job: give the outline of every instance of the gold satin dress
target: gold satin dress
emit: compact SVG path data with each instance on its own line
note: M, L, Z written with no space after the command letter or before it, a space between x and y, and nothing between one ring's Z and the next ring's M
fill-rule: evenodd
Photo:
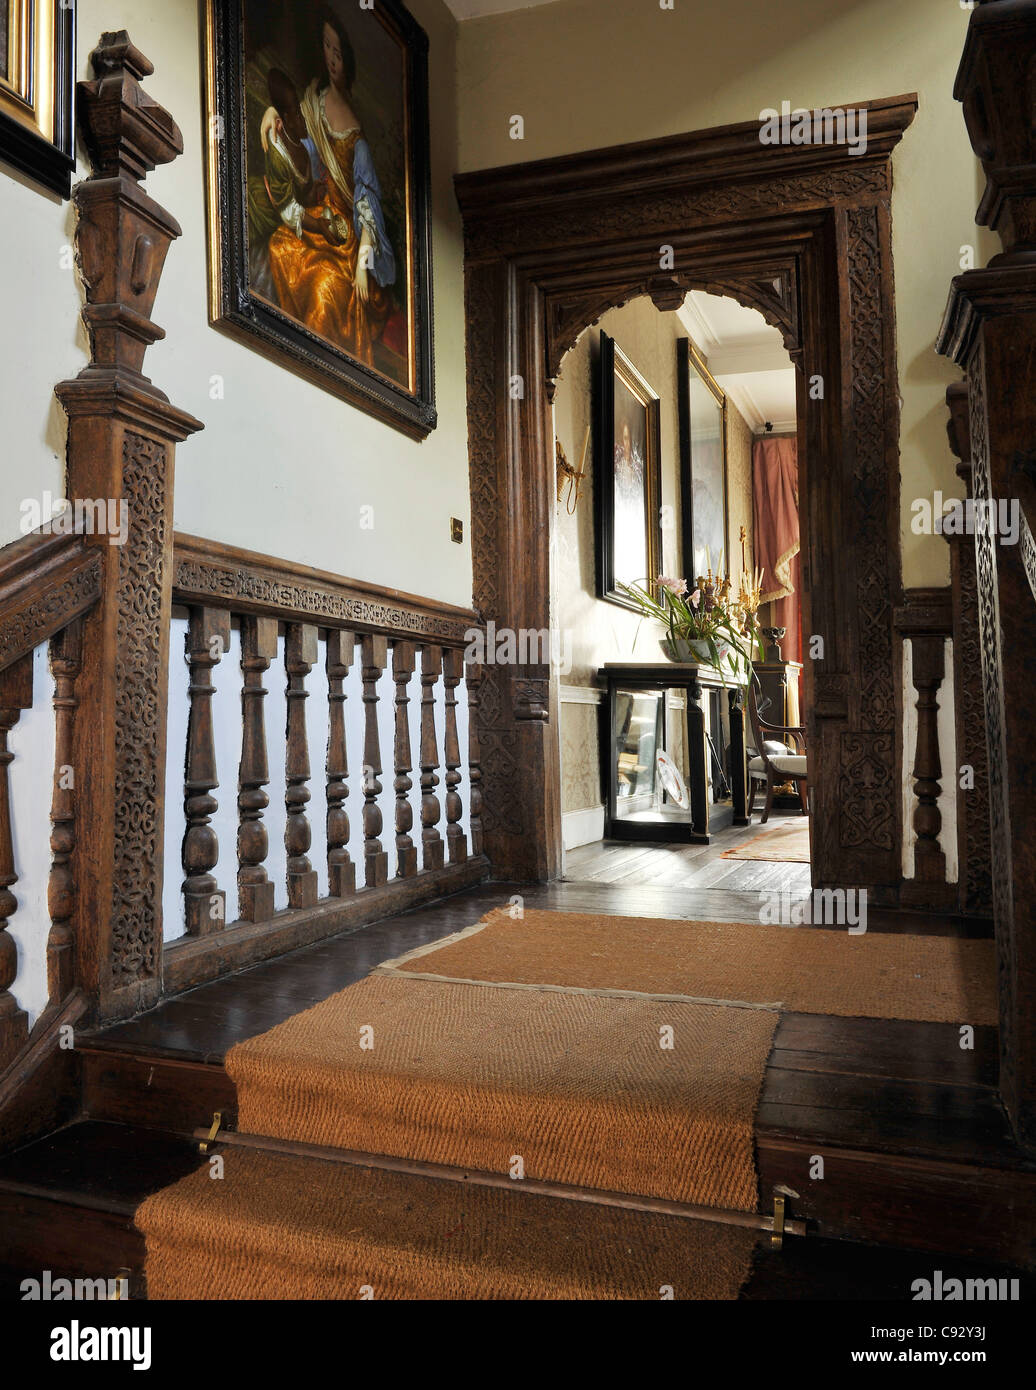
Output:
M390 307L387 293L368 268L368 302L360 300L355 285L360 243L353 216L353 173L355 144L363 137L359 127L343 133L329 129L321 101L317 107L321 127L318 138L311 124L312 103L305 102L307 122L321 150L334 154L334 161L325 159L330 169L336 165L345 187L329 174L325 200L305 210L315 218L324 219L328 208L346 239L341 245L333 245L320 233L303 229L298 237L290 227L282 226L270 237L269 254L272 279L281 307L311 330L370 367L374 365L373 347L385 327Z

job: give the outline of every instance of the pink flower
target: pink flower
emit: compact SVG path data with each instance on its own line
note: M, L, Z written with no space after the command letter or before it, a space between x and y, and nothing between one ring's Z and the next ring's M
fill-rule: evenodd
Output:
M689 595L689 600L692 607L698 608L701 596L701 592L699 588L697 588Z
M659 576L657 581L660 588L667 589L675 595L680 596L684 595L687 591L687 583L685 579L673 579L662 576Z

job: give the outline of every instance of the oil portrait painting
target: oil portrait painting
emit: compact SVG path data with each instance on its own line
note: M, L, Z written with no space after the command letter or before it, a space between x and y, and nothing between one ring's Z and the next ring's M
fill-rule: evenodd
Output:
M210 243L215 251L213 320L230 330L264 339L264 350L281 350L286 364L413 434L425 434L435 421L432 393L426 38L402 5L381 3L371 8L343 3L288 3L284 0L210 0L210 135L215 154L210 166Z

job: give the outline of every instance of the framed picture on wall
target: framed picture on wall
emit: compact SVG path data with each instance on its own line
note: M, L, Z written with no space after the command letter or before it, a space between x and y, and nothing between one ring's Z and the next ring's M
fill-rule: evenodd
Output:
M0 0L0 160L50 191L68 198L75 164L74 137L75 9L67 0Z
M726 397L690 339L679 339L678 344L678 402L681 462L680 472L684 574L689 583L711 569L714 574L726 573L730 563L727 541L728 511L726 443Z
M435 428L432 315L427 36L399 0L380 0L371 8L342 0L207 0L207 70L210 320L217 326L335 394L417 438Z
M597 401L598 428L595 456L595 491L597 534L597 596L634 608L616 587L617 581L632 583L658 577L661 563L661 526L660 405L658 395L608 334L601 332Z

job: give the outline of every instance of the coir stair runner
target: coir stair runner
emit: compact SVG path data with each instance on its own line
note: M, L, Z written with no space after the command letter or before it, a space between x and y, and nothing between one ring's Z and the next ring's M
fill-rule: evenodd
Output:
M748 1276L757 1232L740 1228L357 1167L228 1148L223 1179L211 1180L207 1167L146 1201L136 1220L147 1236L147 1296L156 1299L600 1299L734 1299Z
M148 1200L137 1218L147 1237L149 1290L154 1297L360 1297L361 1286L382 1297L654 1297L671 1285L679 1298L734 1297L749 1268L752 1234L736 1228L520 1193L521 1177L743 1212L758 1210L752 1122L788 976L781 953L784 941L826 937L855 953L860 978L841 985L843 1012L862 1012L886 993L894 1016L939 1016L984 1022L984 955L941 952L932 975L913 984L921 958L904 949L858 951L867 938L775 928L769 942L750 934L764 929L529 912L517 923L504 912L490 915L481 928L404 959L231 1050L225 1066L238 1088L240 1130L281 1140L515 1175L514 1190L490 1189L302 1157L227 1148L225 1177L212 1181L206 1168ZM763 945L771 951L768 962L737 961ZM925 948L988 946L926 939ZM703 995L721 999L727 978L733 1003L700 1002Z

